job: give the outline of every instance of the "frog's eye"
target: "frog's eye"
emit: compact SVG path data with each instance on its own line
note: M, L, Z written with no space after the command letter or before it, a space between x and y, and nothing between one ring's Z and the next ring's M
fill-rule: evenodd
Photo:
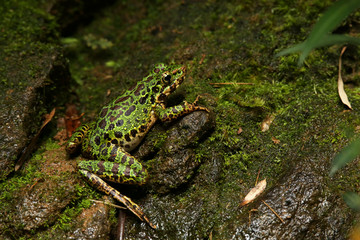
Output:
M164 79L165 81L169 82L171 79L171 74L170 76L169 74L165 76Z
M168 84L169 83L171 79L171 75L167 72L163 74L163 82Z

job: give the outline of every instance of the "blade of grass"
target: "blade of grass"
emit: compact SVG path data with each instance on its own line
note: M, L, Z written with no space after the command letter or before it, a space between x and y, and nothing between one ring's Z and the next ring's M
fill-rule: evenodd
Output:
M310 52L314 49L320 47L341 43L351 43L360 44L360 40L349 36L343 35L331 34L332 31L352 12L359 8L360 8L360 0L340 0L332 5L324 14L315 25L308 38L302 43L296 45L292 47L281 51L275 56L281 56L292 53L297 52L301 52L299 59L299 65L301 65Z
M353 192L346 192L343 196L343 198L347 205L351 208L356 211L360 211L360 196L357 194Z
M342 151L336 155L332 163L332 166L330 172L330 176L333 176L336 171L337 171L348 163L353 160L358 156L360 155L360 139L356 139L348 145L342 149Z

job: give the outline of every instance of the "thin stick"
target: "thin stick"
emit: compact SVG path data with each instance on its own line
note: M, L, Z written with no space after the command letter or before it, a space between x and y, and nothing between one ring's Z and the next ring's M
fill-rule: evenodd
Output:
M208 83L211 85L252 85L255 83L246 83L242 82L238 83L239 82L232 82L234 83L230 82L227 82L223 83Z
M259 177L261 170L260 168L258 171L258 172L255 185L256 186L258 182Z
M121 209L125 209L127 208L117 205L116 205L106 201L102 201L90 199L90 201L98 203L101 203L111 206Z
M276 211L272 209L266 202L262 200L262 201L275 215L280 219L282 223L285 223L281 217L275 212Z

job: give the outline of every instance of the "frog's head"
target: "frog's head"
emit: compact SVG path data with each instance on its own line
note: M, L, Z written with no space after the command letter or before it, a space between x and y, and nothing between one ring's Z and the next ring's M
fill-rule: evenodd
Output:
M159 102L163 102L167 97L168 96L178 88L183 81L185 77L185 66L181 66L175 65L166 66L166 65L161 63L156 65L155 66L153 72L156 77L157 75L156 79L161 80L157 82L158 87L160 84L160 90L157 97L157 101Z

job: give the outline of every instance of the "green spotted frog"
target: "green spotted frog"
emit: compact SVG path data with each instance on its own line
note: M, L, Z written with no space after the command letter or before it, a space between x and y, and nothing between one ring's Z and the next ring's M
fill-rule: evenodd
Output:
M99 114L98 118L95 122L80 126L73 134L66 146L67 153L73 154L80 147L83 156L89 159L78 162L79 171L95 188L106 193L123 204L140 219L147 222L152 228L156 228L145 215L140 207L129 198L123 195L103 180L121 183L136 184L141 185L145 183L148 177L147 171L138 160L129 153L139 144L146 134L158 119L162 121L170 121L178 118L183 115L199 110L208 112L208 108L197 106L198 97L194 103L183 102L182 104L166 108L165 101L169 95L175 91L184 80L185 76L185 67L173 65L157 64L149 74L135 85L102 109Z

